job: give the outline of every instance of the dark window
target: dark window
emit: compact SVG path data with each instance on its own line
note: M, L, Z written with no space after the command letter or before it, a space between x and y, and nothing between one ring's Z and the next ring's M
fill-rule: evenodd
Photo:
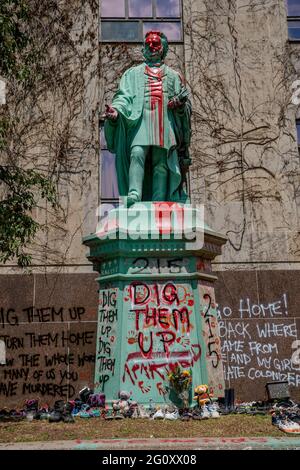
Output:
M287 6L288 16L299 16L300 18L300 4L299 0L287 0Z
M292 41L300 41L300 1L298 0L286 0L287 5L288 25L288 31L289 39Z
M159 30L165 33L170 42L182 42L181 0L103 0L101 8L101 40L107 42L142 42L146 32L150 30Z
M300 119L297 119L296 121L297 135L297 139L298 145L300 148Z
M300 19L298 20L292 20L288 19L288 26L289 38L290 40L299 41L300 39Z
M112 204L117 205L119 196L118 186L117 181L117 177L115 165L115 155L111 153L107 150L107 146L104 133L103 126L101 126L101 133L100 137L101 145L101 154L100 171L101 169L100 178L101 202L114 203Z
M111 41L111 38L114 38L114 41L126 41L131 42L131 41L135 42L139 41L140 36L139 31L140 27L138 22L134 22L130 21L126 22L112 21L103 21L101 25L102 33L102 40L107 41Z

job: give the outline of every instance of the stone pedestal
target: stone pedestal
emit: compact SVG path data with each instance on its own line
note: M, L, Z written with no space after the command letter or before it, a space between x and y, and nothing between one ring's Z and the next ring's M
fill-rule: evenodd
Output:
M99 307L95 380L95 390L105 392L108 403L117 398L118 392L123 389L131 392L133 399L148 406L150 398L155 403L169 402L168 375L170 364L179 364L183 369L192 369L193 387L207 382L216 396L223 396L224 385L219 338L217 332L217 321L214 282L216 278L211 269L211 260L221 253L221 247L227 240L203 224L201 214L190 206L170 203L135 204L131 209L120 208L112 211L96 233L84 239L84 244L89 247L88 259L93 262L94 269L99 273Z

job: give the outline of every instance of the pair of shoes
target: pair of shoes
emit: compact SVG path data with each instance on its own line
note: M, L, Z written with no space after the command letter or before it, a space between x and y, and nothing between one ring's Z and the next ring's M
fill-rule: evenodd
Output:
M144 419L149 418L149 414L147 410L145 409L144 405L138 405L137 408L138 414L139 416L137 417Z
M220 415L218 411L218 405L215 403L211 403L213 404L207 404L206 407L210 418L220 418Z
M41 407L36 414L35 419L43 420L44 419L49 419L50 416L49 407L47 404Z
M181 413L180 419L183 421L189 421L193 419L193 414L187 410L183 410L182 415Z
M192 419L195 420L202 420L202 410L199 408L194 408L192 412Z
M7 412L4 409L4 417L5 417L4 421L11 421L18 422L26 418L26 415L24 411L22 410L16 410L14 409Z
M37 417L38 409L38 400L34 399L30 400L26 400L24 406L24 410L26 414L27 419L30 421L36 418L37 419L39 419L38 415Z
M165 419L165 414L163 410L159 409L158 409L152 417L152 419Z
M165 415L165 419L170 420L175 420L179 419L180 415L179 417L179 412L180 411L176 410L173 412L166 412Z
M49 418L49 423L57 423L62 421L65 423L74 423L75 421L73 416L72 415L72 404L69 403L65 404L63 400L59 400L54 403L54 408L52 412L50 413Z
M289 420L290 419L286 419L284 420L283 420L277 425L280 430L286 433L291 434L300 434L300 426L299 424Z

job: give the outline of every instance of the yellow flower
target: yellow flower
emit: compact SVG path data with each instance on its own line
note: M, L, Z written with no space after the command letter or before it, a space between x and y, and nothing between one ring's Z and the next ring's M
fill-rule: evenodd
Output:
M187 377L188 375L189 377L190 373L188 370L184 370L182 373L182 375Z

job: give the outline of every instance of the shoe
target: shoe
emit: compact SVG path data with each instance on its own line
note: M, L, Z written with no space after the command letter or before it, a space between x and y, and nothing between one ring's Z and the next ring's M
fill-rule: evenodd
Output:
M39 416L37 416L38 410L38 400L34 399L30 400L26 400L24 406L24 410L29 421L36 418L37 419L39 419Z
M195 420L201 420L202 418L202 412L200 408L196 407L192 410L192 419Z
M170 420L175 420L179 419L179 414L178 410L173 411L175 412L166 412L165 417L165 419Z
M207 407L207 405L203 405L202 410L201 418L204 419L209 419L211 417L211 413L209 411Z
M210 404L206 405L207 409L210 414L209 418L220 418L220 415L217 409L217 405L213 403L214 404Z
M138 410L136 406L135 406L132 412L131 416L134 420L135 419L139 418Z
M164 419L165 417L165 413L160 409L158 409L153 416L152 419Z
M127 202L127 206L128 208L135 204L136 203L141 201L141 199L138 193L134 191L133 191L129 193L126 202Z
M114 415L114 419L124 419L124 417L121 413L120 410L118 410L113 413Z
M193 419L193 414L188 411L189 410L184 410L181 415L180 418L183 421L189 421Z
M62 421L62 417L64 410L65 404L63 400L59 400L54 403L54 408L49 417L49 423L56 423Z
M87 403L88 404L92 407L104 407L105 405L105 394L101 393L95 393L88 396Z
M78 414L77 416L79 416L81 418L89 418L91 417L90 410L90 406L86 404L83 404L81 408L81 410Z
M89 412L89 413L91 417L100 418L102 415L101 411L99 409L93 408L95 409L91 409Z
M106 410L105 417L104 415L105 420L113 420L115 417L112 411L113 410Z
M79 393L79 396L82 402L86 404L88 403L88 400L91 395L93 395L93 391L88 387L84 387Z
M138 405L138 413L139 417L143 419L148 418L149 418L149 414L146 410L144 406L145 405Z
M26 418L26 412L25 414L24 410L11 410L10 413L9 412L12 421L18 422Z
M69 402L64 406L64 410L62 414L62 421L65 423L75 423L75 420L72 414L73 404Z
M282 421L278 424L278 428L286 433L291 434L300 434L300 425L291 421L287 419Z
M74 405L72 410L72 414L73 416L77 416L81 410L83 405L83 404L82 400L78 399L74 400Z
M0 410L0 421L9 421L10 417L10 413L8 409L5 408Z

